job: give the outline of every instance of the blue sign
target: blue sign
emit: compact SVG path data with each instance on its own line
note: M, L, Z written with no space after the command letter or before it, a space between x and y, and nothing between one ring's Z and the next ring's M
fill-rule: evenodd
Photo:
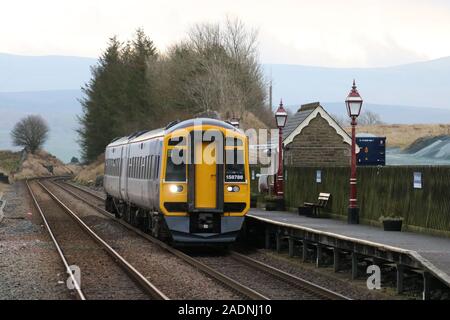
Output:
M384 166L386 157L386 147L385 145L386 141L386 137L357 137L356 142L360 149L359 153L357 155L357 166L377 166L379 165Z

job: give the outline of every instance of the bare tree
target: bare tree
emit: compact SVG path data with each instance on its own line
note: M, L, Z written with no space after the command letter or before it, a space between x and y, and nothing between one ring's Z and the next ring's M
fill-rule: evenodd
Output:
M190 58L196 68L191 77L185 84L185 95L204 111L216 110L222 113L231 113L242 116L245 111L255 111L260 113L265 103L266 95L266 84L257 58L257 33L253 30L247 30L241 20L227 18L224 24L199 24L194 26L189 33L188 41L181 45L190 54Z
M34 153L44 144L48 137L49 128L45 120L41 116L37 115L30 115L20 120L20 121L16 124L11 132L11 136L13 140L13 145L23 147L29 152Z
M359 117L358 119L358 123L361 125L376 125L383 124L383 123L379 114L369 111L363 111Z

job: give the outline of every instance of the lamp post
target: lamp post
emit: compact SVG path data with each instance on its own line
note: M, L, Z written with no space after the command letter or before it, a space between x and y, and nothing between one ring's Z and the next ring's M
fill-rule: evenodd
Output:
M347 97L346 101L347 113L351 119L352 133L351 156L351 164L350 187L350 192L348 212L348 224L359 224L359 209L357 203L357 193L356 162L356 128L357 122L356 120L360 113L363 101L358 91L354 79L352 89Z
M276 176L275 187L275 191L276 195L280 196L284 196L283 187L283 170L282 147L282 130L286 123L287 117L287 113L283 106L282 99L278 108L275 114L276 123L279 130L278 156L278 168Z

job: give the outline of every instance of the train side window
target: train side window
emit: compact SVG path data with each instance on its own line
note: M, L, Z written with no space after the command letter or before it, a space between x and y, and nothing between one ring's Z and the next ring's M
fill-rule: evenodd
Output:
M135 157L134 166L134 178L137 178L138 164L138 157Z
M153 179L158 179L158 172L159 160L159 156L155 156L153 163Z
M159 164L160 156L157 156L156 158L155 173L155 177L156 179L159 178Z
M150 169L150 179L155 179L155 168L156 156L152 155L151 160L151 164L152 162Z
M152 154L150 157L149 173L149 179L152 180L153 178L153 170L152 172L153 168L154 157Z
M138 179L141 179L142 165L142 157L138 157Z
M144 159L143 177L143 179L147 179L147 174L146 176L148 164L148 156L145 156Z
M147 176L150 181L151 179L151 174L152 158L154 156L150 155L149 156L149 162Z
M136 157L136 178L138 179L140 178L139 174L140 172L140 157Z

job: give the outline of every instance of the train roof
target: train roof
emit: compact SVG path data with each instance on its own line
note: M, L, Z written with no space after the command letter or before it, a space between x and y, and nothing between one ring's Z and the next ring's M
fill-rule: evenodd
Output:
M241 131L237 129L237 128L230 124L224 121L215 119L207 118L193 118L195 119L190 119L182 121L169 127L166 131L166 133L170 133L179 129L201 124L204 125L209 125L216 126L228 129L234 131Z
M196 118L182 121L174 124L174 123L169 124L169 126L165 128L161 128L153 130L148 130L139 131L124 137L120 137L113 140L107 147L113 147L121 145L127 143L131 143L143 141L170 133L175 131L181 129L200 124L205 125L209 125L221 127L233 131L242 133L243 132L232 125L224 121L208 118Z

